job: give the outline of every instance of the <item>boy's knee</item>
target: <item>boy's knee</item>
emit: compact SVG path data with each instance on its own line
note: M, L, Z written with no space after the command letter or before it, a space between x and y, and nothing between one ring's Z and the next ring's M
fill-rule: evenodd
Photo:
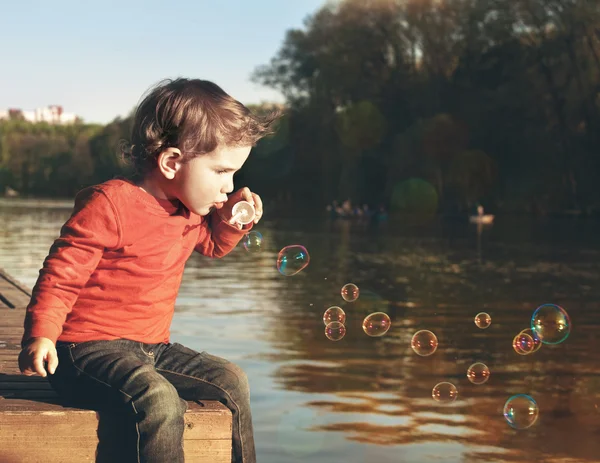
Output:
M161 382L148 387L147 394L148 400L144 402L145 407L148 411L148 415L152 416L161 421L170 420L177 420L182 419L187 409L187 402L180 397L174 386L167 382ZM139 414L143 410L136 410Z
M237 365L233 363L228 363L224 370L224 386L225 386L233 390L239 395L247 396L250 393L249 388L249 383L247 375L244 370Z

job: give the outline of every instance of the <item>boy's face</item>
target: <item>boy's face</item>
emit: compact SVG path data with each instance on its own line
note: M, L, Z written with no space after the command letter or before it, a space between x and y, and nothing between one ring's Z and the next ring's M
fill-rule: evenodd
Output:
M251 147L222 147L209 154L201 155L181 165L177 172L176 182L174 182L172 194L176 197L191 211L202 216L207 215L213 209L222 207L222 203L227 201L227 195L233 191L233 176L243 165L250 153Z

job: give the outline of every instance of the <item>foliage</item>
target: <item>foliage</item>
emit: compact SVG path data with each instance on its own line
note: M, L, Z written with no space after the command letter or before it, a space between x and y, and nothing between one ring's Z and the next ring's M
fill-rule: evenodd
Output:
M593 187L600 179L599 139L600 43L600 3L589 0L347 0L329 3L306 20L304 29L289 30L281 48L269 64L258 67L252 79L282 91L299 120L314 117L317 123L294 126L292 139L310 137L315 143L313 150L298 150L295 163L299 166L313 157L317 141L330 138L333 126L338 144L322 151L321 166L336 166L317 173L316 185L334 184L325 200L346 199L347 183L356 185L353 202L390 202L395 184L415 176L435 185L441 210L462 210L483 199L497 208L502 204L515 204L548 212L566 208L591 208L600 206L600 192ZM290 172L288 189L301 189ZM386 122L380 134L378 119Z
M328 3L306 19L304 27L288 31L281 47L269 63L258 67L251 78L256 82L280 90L286 97L286 112L275 135L259 141L238 179L289 211L304 207L322 210L327 202L350 198L354 204L392 205L393 193L407 179L420 179L434 188L438 212L463 212L479 201L491 209L503 207L551 213L566 209L600 209L600 42L600 2L589 0L340 0ZM9 186L24 194L71 196L82 185L102 181L127 171L118 158L119 140L128 138L131 117L102 126L87 125L55 126L12 120L0 122L0 189ZM268 110L268 104L251 108L258 112Z

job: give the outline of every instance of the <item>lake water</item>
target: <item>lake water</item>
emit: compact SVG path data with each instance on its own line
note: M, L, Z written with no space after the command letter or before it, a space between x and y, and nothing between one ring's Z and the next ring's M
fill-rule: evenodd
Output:
M481 229L469 224L432 222L415 228L391 223L375 226L312 219L280 220L270 217L267 203L265 220L256 227L264 236L261 252L248 254L241 245L223 259L213 260L194 254L187 264L172 327L172 340L227 358L245 368L250 380L258 462L265 463L306 462L590 462L600 462L600 223L591 221L536 221L498 218L495 226ZM70 212L71 201L0 200L0 266L26 285L32 286L49 248ZM512 348L512 337L528 326L535 307L548 302L563 305L572 319L572 332L566 341L555 346L545 345L533 355L518 355ZM537 422L526 430L516 430L507 425L502 413L505 400L517 393L531 394L541 410ZM310 252L310 266L292 278L280 275L275 266L278 250L289 244L303 244ZM323 311L336 304L347 312L347 335L336 343L324 337ZM431 329L439 338L439 349L430 357L418 357L410 348L411 335L419 329ZM364 317L374 311L386 311L393 323L384 337L367 337L360 326ZM440 381L451 381L458 389L458 399L449 405L432 400L432 387ZM487 364L492 374L484 385L473 385L466 378L467 367L477 360ZM347 281L359 285L362 295L353 303L344 302L339 291ZM484 331L476 327L472 318L482 310L492 316L492 325Z

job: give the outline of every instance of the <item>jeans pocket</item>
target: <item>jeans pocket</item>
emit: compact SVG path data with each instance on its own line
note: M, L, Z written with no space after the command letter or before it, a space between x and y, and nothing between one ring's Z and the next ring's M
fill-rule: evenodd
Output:
M123 341L117 340L95 340L93 341L88 341L77 343L68 343L67 348L73 362L80 358L84 355L92 353L92 352L101 351L123 350L119 343Z
M61 341L57 341L55 346L58 352L59 349L66 349L75 347L78 343L67 342Z

